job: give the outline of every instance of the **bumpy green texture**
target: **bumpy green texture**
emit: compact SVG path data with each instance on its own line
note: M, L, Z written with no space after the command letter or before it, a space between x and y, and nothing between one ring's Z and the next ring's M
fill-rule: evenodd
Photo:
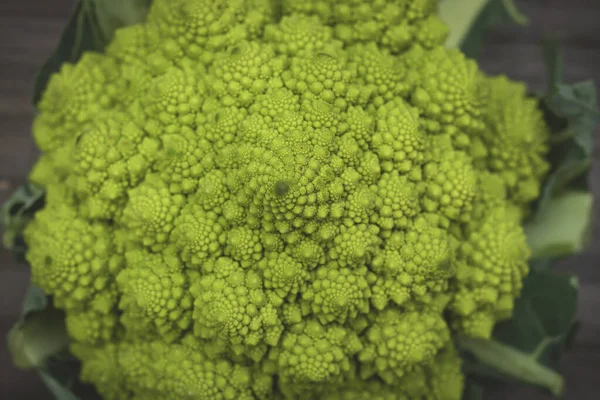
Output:
M529 252L521 225L546 173L547 130L533 100L528 99L522 85L501 77L486 77L472 60L442 46L447 30L437 17L435 0L320 0L272 2L268 0L155 0L145 23L120 29L104 54L86 53L76 65L65 64L51 79L40 104L33 131L42 155L29 178L47 189L46 204L25 231L34 281L66 312L73 353L83 361L82 379L94 383L104 399L305 399L460 400L463 386L460 358L452 344L453 334L488 338L496 322L509 317L527 271Z

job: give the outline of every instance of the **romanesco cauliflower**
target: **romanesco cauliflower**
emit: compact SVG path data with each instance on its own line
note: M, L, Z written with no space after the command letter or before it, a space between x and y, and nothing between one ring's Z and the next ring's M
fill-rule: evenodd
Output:
M521 85L502 77L488 77L460 52L442 47L448 31L436 14L436 0L320 0L275 2L270 0L155 0L145 23L120 29L104 54L86 53L77 64L66 64L51 79L40 104L33 134L43 154L29 178L47 189L46 205L24 232L34 279L65 311L74 354L83 361L82 378L94 384L105 399L253 399L392 400L415 399L460 400L463 384L460 358L451 340L456 333L488 339L495 322L509 317L527 271L529 251L520 225L546 174L547 131L540 113Z

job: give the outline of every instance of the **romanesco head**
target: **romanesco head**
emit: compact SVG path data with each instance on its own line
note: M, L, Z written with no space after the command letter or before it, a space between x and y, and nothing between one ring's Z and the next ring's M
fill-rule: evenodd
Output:
M460 359L452 343L452 334L489 337L495 322L509 317L527 271L529 252L520 224L548 168L544 162L547 134L541 115L520 85L502 77L487 77L460 52L442 47L447 30L437 16L435 0L318 0L277 2L269 0L155 0L145 23L120 29L104 54L86 53L76 64L66 64L48 83L35 124L35 138L43 154L30 179L47 188L46 205L24 232L34 279L65 311L74 354L83 361L82 378L95 384L106 400L135 399L413 399L460 400L463 382Z

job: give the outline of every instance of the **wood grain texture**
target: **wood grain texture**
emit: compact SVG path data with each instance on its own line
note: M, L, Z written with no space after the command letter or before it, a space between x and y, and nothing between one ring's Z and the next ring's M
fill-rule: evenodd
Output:
M71 11L73 0L8 0L0 3L0 202L4 201L10 192L24 181L28 170L38 155L29 132L34 110L30 102L34 77L39 67L52 50ZM600 83L600 0L522 0L517 2L531 19L532 25L526 28L502 27L490 35L488 43L483 52L483 68L491 74L505 73L512 78L524 80L536 90L544 89L545 79L542 55L539 45L545 32L549 32L563 42L566 48L565 56L568 67L566 73L568 82L589 79ZM587 253L565 261L559 266L560 270L578 273L581 280L580 312L583 328L573 349L563 360L564 369L568 390L565 398L569 400L594 400L600 392L600 276L600 224L596 224L592 246ZM0 249L0 337L4 336L18 311L28 276L27 270L14 267L9 252ZM0 397L10 399L30 398L51 399L34 374L14 370L10 364L9 356L1 345L0 354ZM512 386L500 387L485 396L490 399L539 400L552 398L532 389ZM592 177L593 190L598 194L600 187L599 171L600 147L596 147ZM597 204L597 215L600 216L600 209Z

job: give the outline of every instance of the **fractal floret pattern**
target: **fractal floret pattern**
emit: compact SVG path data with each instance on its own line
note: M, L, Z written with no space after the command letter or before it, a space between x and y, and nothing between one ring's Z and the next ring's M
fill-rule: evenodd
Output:
M435 0L318 0L273 2L269 0L155 0L144 23L120 29L104 53L86 53L77 63L64 65L49 81L33 129L42 156L29 178L47 189L46 204L25 231L33 278L66 313L73 353L83 361L82 379L92 383L106 400L193 399L460 400L463 385L461 360L451 338L457 334L488 339L496 322L509 317L528 270L529 251L521 225L548 169L545 162L547 131L540 114L519 83L482 73L473 60L443 46L448 31L437 15Z

